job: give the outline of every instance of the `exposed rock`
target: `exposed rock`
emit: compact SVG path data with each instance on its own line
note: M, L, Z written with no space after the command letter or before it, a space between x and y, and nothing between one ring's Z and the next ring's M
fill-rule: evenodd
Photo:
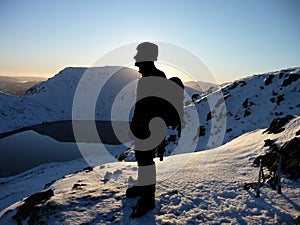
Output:
M81 183L77 183L73 185L72 190L76 189L80 189L85 186L87 185L82 183Z
M231 95L232 94L228 94L224 95L224 100L228 99Z
M83 171L87 173L91 171L93 171L93 167L90 166L83 169Z
M247 108L244 113L244 117L246 117L250 115L251 115L251 113Z
M283 87L287 86L294 82L295 82L299 79L300 75L298 74L289 74L288 78L283 81L282 86Z
M247 117L247 116L251 115L250 107L256 104L254 104L254 103L248 100L248 98L246 98L244 102L242 104L243 108L245 108L245 111L243 117Z
M279 118L272 120L272 121L267 130L266 130L262 133L275 134L282 132L284 130L283 126L292 119L295 117L291 115L287 115L287 116L280 118Z
M246 98L242 105L243 105L244 108L247 108L248 106L248 98Z
M282 79L284 74L283 72L280 72L279 77L279 79Z
M265 85L267 85L271 84L273 79L274 79L274 75L270 74L272 75L267 76L269 77L264 80Z
M263 141L265 142L264 147L271 146L274 142L274 140L267 139Z
M207 121L211 120L212 118L211 112L210 111L207 115L206 120Z
M232 131L232 128L228 128L227 130L226 128L226 133L228 133Z
M48 189L48 190L33 194L24 200L24 204L19 207L17 212L13 217L17 222L18 224L22 224L22 220L24 220L28 218L31 214L33 214L39 204L43 203L50 199L53 195L54 197L54 193L52 189ZM32 221L36 217L31 217L30 220L28 222L28 224L35 224L35 221ZM30 221L31 219L31 222L29 222Z
M200 126L198 129L199 135L199 137L204 136L205 136L206 128L204 126Z
M287 174L288 174L291 179L298 179L300 176L300 138L295 137L291 140L287 142L282 146L280 150L282 157L282 163L281 167L283 172Z
M274 97L270 98L270 100L272 103L276 103L274 102L276 101Z
M276 101L277 105L280 105L281 102L284 101L284 95L283 94L278 96L277 95L277 100Z
M238 82L235 82L229 86L228 90L233 90L234 89L239 85Z
M234 118L236 120L240 120L240 117L237 115L235 115Z
M298 225L300 225L300 216L298 216L295 220L295 224Z
M239 83L241 83L240 87L243 87L247 85L246 81L242 81Z

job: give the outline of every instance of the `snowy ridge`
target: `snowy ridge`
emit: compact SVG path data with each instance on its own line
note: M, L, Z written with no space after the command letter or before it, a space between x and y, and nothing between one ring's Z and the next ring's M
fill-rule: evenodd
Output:
M295 219L300 217L300 203L299 199L300 187L299 181L292 181L283 176L282 183L283 195L279 195L267 185L261 188L261 198L255 198L254 192L243 190L243 183L257 180L258 168L253 166L253 160L265 151L264 140L269 139L274 140L276 145L281 146L299 135L300 119L300 102L299 98L300 86L300 67L244 78L221 87L224 99L218 90L211 91L195 102L204 131L200 133L198 150L205 149L206 141L210 134L211 121L226 115L227 123L226 127L217 127L220 129L226 128L224 143L221 147L194 153L166 157L162 163L157 160L157 178L156 209L141 218L133 220L128 219L136 200L128 200L123 196L128 185L132 185L137 175L136 163L128 162L111 163L102 158L92 158L86 162L82 159L64 163L51 163L39 166L16 176L0 179L0 225L17 224L17 220L24 224L155 224L219 224L223 223L240 224L296 224ZM70 109L75 89L86 68L67 68L51 79L34 87L27 95L18 98L0 93L0 133L43 122L66 120L70 119ZM285 125L284 131L276 134L263 133L273 119L285 116L289 114L297 116ZM91 70L90 79L100 80L121 67L106 67ZM28 213L18 212L26 202L25 198L29 196L34 200L36 191L46 197L31 205ZM120 76L128 75L123 84L134 78L137 74L126 68L121 68ZM214 107L219 114L211 113L207 100L213 96L217 96ZM119 91L113 79L106 95L110 96ZM105 118L109 112L105 111L97 113L98 119ZM217 108L225 102L226 110Z
M295 219L300 216L300 203L299 199L300 183L282 177L283 194L279 195L267 185L261 187L261 197L256 199L254 191L245 191L242 183L257 180L258 168L252 165L254 158L264 152L264 140L269 139L274 140L280 146L297 136L300 125L300 116L285 124L285 130L277 134L271 134L263 133L264 129L260 129L247 133L220 147L205 151L168 157L162 162L157 161L157 179L156 208L143 217L133 220L129 218L135 200L124 199L124 194L128 184L132 183L137 174L136 164L128 162L110 163L83 169L86 165L78 160L73 162L40 166L38 170L31 170L15 177L0 179L0 193L7 193L0 199L7 205L12 205L0 212L0 223L5 225L16 224L17 217L11 218L16 214L21 216L20 208L26 201L21 201L20 195L15 195L14 191L22 187L24 194L29 191L30 184L40 184L32 187L33 191L40 191L44 184L48 194L35 205L28 206L29 212L24 218L19 217L20 221L24 224L141 224L219 224L223 223L238 224L296 224ZM64 174L71 173L55 181L49 182ZM70 172L76 168L82 170L76 173ZM214 154L215 157L206 157ZM49 195L51 189L53 196Z
M75 92L79 82L85 73L89 73L86 75L85 88L88 90L92 85L105 79L113 73L118 79L113 82L106 88L106 92L101 95L106 97L99 100L109 105L118 90L119 86L127 82L138 78L139 74L135 70L127 68L115 66L108 66L106 67L84 68L74 68L72 67L66 68L53 77L44 82L36 85L29 90L26 95L19 97L8 96L0 93L0 133L7 132L30 126L47 122L52 122L72 119L72 106ZM96 120L110 120L110 111L104 107L99 107L96 111ZM134 95L134 90L132 90L132 95Z
M219 129L226 129L226 134L224 139L224 143L233 139L246 132L259 128L267 127L270 122L275 118L288 114L299 115L300 111L300 102L299 98L300 84L300 68L295 68L258 75L251 76L231 83L221 88L222 92L218 91L208 94L196 102L196 107L198 108L200 123L206 130L205 135L200 138L201 143L205 143L210 134L211 125L210 111L217 109L221 114L211 114L216 117L226 116L227 126ZM119 92L121 87L140 76L135 70L127 68L108 66L107 67L91 68L76 68L70 67L63 70L59 73L46 81L36 85L27 92L27 94L19 98L0 93L0 133L12 131L21 128L47 122L52 122L72 119L72 105L75 91L82 76L88 70L88 79L84 88L89 89L95 83L100 82L110 75L116 73L116 75L104 90L97 103L96 114L95 116L97 120L110 120L111 109L110 107L115 97ZM226 109L218 109L219 102L211 109L208 104L207 99L216 95L221 101L225 100ZM191 96L196 91L187 87L187 91ZM135 93L134 87L131 93L127 94L134 99ZM207 145L199 146L199 149L203 149ZM285 80L292 80L284 85ZM292 77L298 78L293 81Z
M52 122L68 120L72 120L72 106L76 89L80 81L83 91L90 91L92 88L94 92L99 91L102 84L105 83L96 104L95 119L102 121L111 121L111 107L114 100L122 88L130 82L133 82L141 76L136 70L128 68L116 66L107 66L105 67L94 67L90 68L78 67L70 67L66 68L50 79L34 86L28 90L24 96L18 97L11 96L0 92L0 134L18 129L48 122ZM131 101L135 101L136 86L132 85L131 89L123 94ZM186 88L188 93L198 92L191 88ZM124 107L129 106L128 102L122 103ZM113 75L106 84L107 78ZM85 79L82 82L83 75Z
M210 134L212 119L218 120L219 118L226 117L226 127L222 126L218 127L219 130L225 129L226 131L223 143L230 141L239 136L247 132L260 128L264 128L268 126L272 120L289 114L294 115L300 115L300 68L293 68L259 75L255 75L242 79L238 80L223 87L219 91L209 94L196 102L196 106L199 113L200 123L205 129L205 135L200 135L200 142L205 143ZM213 96L219 99L214 107L210 108L207 100ZM200 150L206 147L200 145ZM217 112L214 114L210 113L213 110ZM214 135L218 135L217 131Z

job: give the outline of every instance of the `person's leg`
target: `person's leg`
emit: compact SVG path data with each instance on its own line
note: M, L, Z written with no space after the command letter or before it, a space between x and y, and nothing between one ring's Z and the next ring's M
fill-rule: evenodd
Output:
M155 189L156 177L156 172L155 163L153 159L155 155L155 150L151 150L149 151L135 151L135 154L138 165L138 178L136 184L132 187L127 189L126 193L126 197L129 198L135 197L148 195L154 198Z
M155 209L155 196L156 174L156 170L155 163L153 160L155 156L155 149L148 151L135 151L136 159L138 163L138 178L136 184L132 187L127 189L126 194L126 198L141 196L137 203L132 212L131 217L134 218L142 216L146 214L150 210Z

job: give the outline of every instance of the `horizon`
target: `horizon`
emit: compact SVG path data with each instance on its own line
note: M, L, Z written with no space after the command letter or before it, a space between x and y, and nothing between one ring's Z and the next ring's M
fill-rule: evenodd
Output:
M153 41L161 41L170 43L180 46L198 57L209 69L219 84L236 80L250 75L266 73L300 66L300 42L298 38L300 34L298 23L300 16L298 12L300 8L300 2L295 0L281 1L262 1L242 2L235 0L223 1L191 1L187 4L179 1L154 1L141 3L134 0L126 3L118 0L110 2L95 1L70 3L66 1L39 2L34 0L24 2L4 1L0 2L0 26L3 33L0 38L0 72L1 76L25 76L50 78L66 67L90 67L102 56L115 49L134 42Z
M221 83L216 83L209 81L204 81L200 79L198 80L187 79L188 75L184 74L185 73L175 68L172 68L168 71L172 71L167 74L167 78L171 78L170 73L174 75L172 76L176 76L176 74L174 74L174 71L178 71L182 72L181 75L182 76L177 76L183 80L181 81L185 83L194 82L205 82L213 84L222 85L227 83L231 83L236 81L240 79L243 79L250 76L260 75L261 74L277 72L283 70L287 70L292 69L299 68L300 66L294 66L296 67L292 67L282 68L278 70L270 71L266 71L261 73L249 74L242 77L239 77L233 80L229 80ZM0 77L22 79L29 78L40 79L44 79L45 81L48 79L52 78L57 75L59 74L59 72L65 69L70 67L77 68L83 67L84 68L91 68L93 67L81 66L68 66L63 68L56 73L51 76L47 77L39 76L32 76L28 75L22 76L19 75L15 76L14 75L10 76L0 74ZM165 65L160 65L156 68L168 70L168 68L164 68L163 66ZM135 69L132 67L128 67L126 68ZM101 66L95 66L98 67L103 67Z

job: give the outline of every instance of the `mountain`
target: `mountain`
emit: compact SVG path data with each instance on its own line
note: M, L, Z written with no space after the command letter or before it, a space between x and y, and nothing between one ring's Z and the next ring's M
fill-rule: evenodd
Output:
M200 81L186 81L188 82L184 82L185 87L188 87L193 89L198 90L202 92L205 92L211 88L214 88L220 86L218 85L213 83Z
M33 125L48 122L68 120L72 120L72 109L75 92L79 84L85 99L81 100L82 107L77 109L82 117L77 119L91 119L89 112L91 105L95 107L95 120L111 120L111 107L116 97L127 99L130 103L126 102L118 109L119 115L134 103L136 86L130 86L126 92L120 92L122 88L140 76L136 71L128 68L107 66L96 68L76 68L72 67L66 68L53 77L29 89L25 95L17 98L0 92L0 134ZM185 88L189 95L200 94L200 98L194 103L186 99L186 111L194 104L198 111L201 128L199 149L203 149L209 141L210 131L225 139L219 143L224 143L233 139L246 132L265 127L275 118L289 114L300 115L299 84L300 68L293 68L264 74L251 76L233 82L221 87L215 87L203 93L189 87ZM105 80L113 74L112 78Z
M251 76L209 90L200 94L198 99L187 101L185 107L186 123L200 124L193 140L199 143L195 152L165 157L163 162L157 161L157 180L156 209L141 218L133 220L128 219L136 200L124 199L124 193L128 185L132 185L137 175L136 162L113 162L99 154L69 162L44 164L12 177L0 178L0 224L133 224L219 224L223 223L244 224L296 224L299 219L299 197L300 185L299 180L290 179L289 171L285 170L282 180L282 195L277 194L267 183L261 188L261 198L256 198L253 190L246 191L243 187L244 183L257 181L258 168L252 165L258 156L271 150L264 145L270 141L290 157L282 162L285 167L298 165L292 169L293 174L298 178L299 164L299 153L300 101L299 97L300 87L300 67ZM73 101L77 86L84 95L83 107L77 109L83 120L90 118L88 112L92 102L96 109L95 114L97 120L109 120L111 107L116 97L120 99L129 99L134 102L135 86L129 86L126 93L122 88L139 77L138 73L131 69L120 67L103 67L99 68L67 68L52 78L31 88L25 95L18 98L0 92L0 133L46 122L71 120ZM194 109L198 118L189 117ZM183 149L183 152L193 152L195 149ZM179 140L172 140L170 146ZM287 152L291 147L294 152ZM116 75L109 79L112 74Z
M273 140L279 147L283 147L292 140L299 137L300 117L298 116L283 126L280 133L266 133L267 129L260 129L244 134L220 147L199 152L166 157L163 162L157 161L157 179L156 208L144 216L133 220L128 218L137 199L125 199L124 194L128 184L132 185L137 175L136 163L126 162L103 163L101 157L91 159L90 166L84 160L78 160L66 163L54 163L43 165L19 175L7 178L0 178L0 197L1 201L0 224L10 225L15 224L96 224L219 224L225 223L236 224L297 224L300 214L299 200L300 182L291 180L283 175L282 182L282 195L278 194L267 184L260 188L261 198L255 198L255 190L244 191L243 185L248 182L256 181L258 176L258 168L253 165L254 158L268 150L265 146L266 140Z
M72 120L72 112L73 102L76 91L81 91L85 98L81 101L82 107L76 109L80 111L80 115L90 111L90 100L93 98L95 102L93 102L95 109L95 116L97 120L111 120L111 115L110 111L115 98L123 87L130 82L136 80L139 76L138 72L132 69L114 66L114 67L87 68L66 68L53 77L45 81L34 86L27 91L26 94L18 98L0 93L0 134L18 129L48 122L68 120ZM135 89L133 88L123 95L128 95L134 102ZM85 117L77 119L94 120L89 115ZM80 85L81 90L75 89ZM103 85L102 90L99 88ZM101 90L100 95L98 92ZM75 110L73 113L76 114Z
M221 88L210 93L195 102L195 105L198 111L200 124L199 141L198 149L203 149L208 144L212 147L228 142L243 134L257 129L261 129L267 127L273 119L283 117L289 114L296 115L300 115L300 100L299 96L300 88L300 67L262 74L250 76L233 82L226 85ZM213 135L215 143L208 143Z

